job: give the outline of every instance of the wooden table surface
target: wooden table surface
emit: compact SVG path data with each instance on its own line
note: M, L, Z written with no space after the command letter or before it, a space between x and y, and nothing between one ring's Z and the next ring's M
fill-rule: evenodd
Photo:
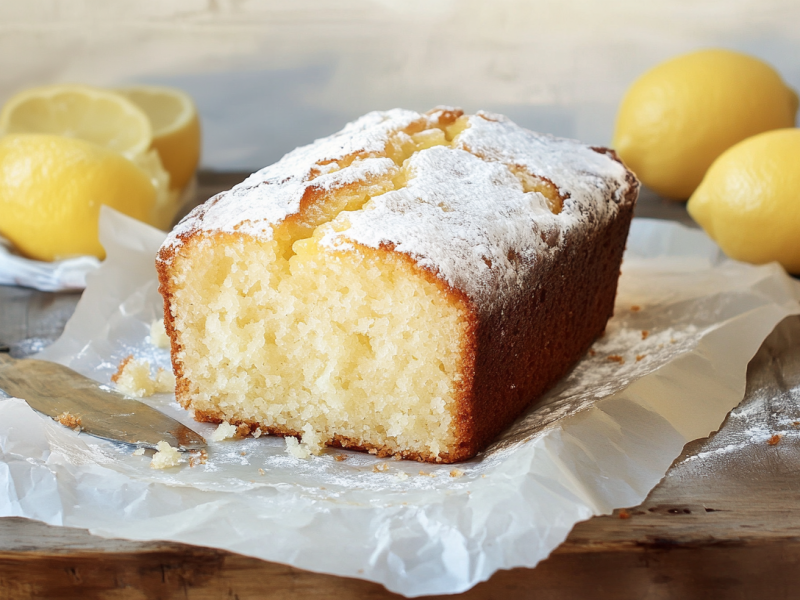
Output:
M460 596L471 599L628 599L754 598L774 600L800 598L800 444L788 438L782 444L757 447L747 454L745 464L721 464L714 472L698 472L685 468L686 459L702 451L706 439L688 444L667 475L640 506L577 524L565 542L547 559L534 568L497 572L492 578ZM215 549L163 542L137 542L94 537L84 530L54 527L21 518L0 518L0 600L23 598L188 598L192 599L245 598L397 598L378 584L308 572ZM0 285L0 345L18 355L39 350L55 339L73 310L80 294L52 294ZM776 351L768 340L753 360L748 371L748 397L757 394L762 377L794 378L793 385L800 385L800 352ZM644 192L636 215L691 222L683 207ZM241 174L201 173L197 198L202 199L242 179ZM800 318L791 318L781 325L800 330Z

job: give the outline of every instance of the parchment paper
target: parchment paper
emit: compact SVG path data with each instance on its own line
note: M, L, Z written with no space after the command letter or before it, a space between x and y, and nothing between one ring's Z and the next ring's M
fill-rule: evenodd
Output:
M563 541L576 522L641 502L689 441L710 434L743 397L747 363L773 328L787 315L800 313L800 286L775 265L756 267L726 260L703 233L666 222L635 219L628 245L614 316L605 335L564 380L481 455L456 467L379 459L369 455L330 449L322 456L299 461L286 454L283 440L268 438L209 442L208 464L160 471L149 469L149 456L131 456L132 448L79 434L35 413L22 400L0 400L0 516L25 516L52 524L88 528L93 534L142 540L168 540L217 547L309 570L372 580L407 596L464 591L501 569L535 565ZM99 270L88 275L88 286L61 339L39 356L66 364L105 384L128 353L168 367L168 353L149 344L149 323L162 315L152 258L164 234L104 208L100 234L109 256ZM209 437L214 427L193 422L168 394L145 400Z

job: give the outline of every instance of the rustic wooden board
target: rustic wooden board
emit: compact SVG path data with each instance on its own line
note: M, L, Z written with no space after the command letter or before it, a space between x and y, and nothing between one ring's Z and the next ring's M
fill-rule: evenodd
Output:
M578 524L554 554L534 569L516 569L500 572L459 597L479 600L516 598L565 599L770 598L800 598L800 446L794 437L772 446L765 443L748 449L745 460L700 473L684 468L685 459L699 453L705 440L690 443L664 479L640 506ZM135 542L94 537L85 530L53 527L21 518L0 518L0 600L23 598L188 598L193 599L244 598L397 598L378 584L308 572L223 551L165 542ZM0 342L21 353L55 339L78 299L76 294L47 294L0 285ZM749 394L756 394L759 381L767 377L800 379L800 357L791 351L778 352L767 342L752 362L748 374ZM636 214L689 222L684 207L644 193ZM201 178L197 197L204 198L239 181L242 174L205 174ZM783 325L800 328L800 319L794 318Z

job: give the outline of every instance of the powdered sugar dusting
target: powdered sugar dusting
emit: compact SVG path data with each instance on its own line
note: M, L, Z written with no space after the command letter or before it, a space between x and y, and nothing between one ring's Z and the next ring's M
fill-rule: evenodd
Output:
M350 222L347 230L328 228L321 245L339 251L352 249L352 242L371 247L390 245L474 300L479 310L488 308L486 298L501 302L518 291L528 272L566 241L568 234L585 234L612 220L631 185L625 168L612 158L577 142L529 132L503 117L482 113L468 118L466 129L448 146L436 146L416 152L403 165L409 178L406 186L373 198L363 209L339 216ZM445 109L424 114L399 109L371 113L348 125L339 133L287 154L282 160L251 175L245 181L194 210L169 236L164 247L175 247L191 232L236 232L268 240L272 238L272 228L301 210L301 201L308 190L331 191L356 182L367 182L378 177L393 177L400 169L386 154L387 144L413 124L426 129L437 125ZM559 215L549 211L545 197L537 191L527 192L509 167L522 169L555 185L565 202ZM353 162L342 167L335 162L355 155Z
M396 250L413 257L419 266L435 272L448 284L474 298L490 294L501 296L519 291L524 282L523 273L537 262L539 254L551 250L538 234L541 229L556 226L559 219L547 209L544 197L538 193L524 193L520 183L505 166L484 161L465 151L436 146L411 156L407 163L411 178L406 187L373 198L363 210L345 215L350 227L341 233L330 227L320 244L339 250L352 241L370 247L392 244Z
M588 232L607 223L619 210L616 203L629 189L624 167L613 159L576 142L541 135L523 129L506 119L490 121L479 115L470 117L468 127L455 141L455 148L437 146L418 152L409 158L405 165L410 177L406 187L375 197L361 211L346 215L348 229L330 228L322 239L322 245L334 249L348 249L350 241L374 248L387 244L413 258L419 266L435 273L449 285L466 293L481 310L490 308L486 300L500 301L518 292L525 279L524 275L558 246L565 243L569 231ZM523 166L529 173L549 179L567 199L561 212L556 215L548 209L545 197L540 192L525 192L518 178L511 173L508 166Z
M533 132L520 127L505 117L481 111L469 119L470 126L458 138L456 147L467 150L487 160L524 167L531 173L550 180L562 193L572 197L575 202L586 207L600 208L611 198L618 202L627 190L625 183L626 171L622 165L608 156L576 141Z
M272 238L272 227L300 210L301 200L308 189L327 191L389 172L396 167L390 159L381 156L392 133L399 131L425 116L412 111L395 109L387 112L372 112L349 124L340 132L288 153L279 161L256 172L227 192L219 194L194 210L171 232L164 245L168 247L178 245L181 237L199 229L208 232L238 232L268 240ZM339 170L336 162L354 154L360 156L350 165ZM314 179L314 169L321 174Z
M756 468L763 461L775 460L774 455L782 455L786 461L790 457L797 457L800 450L800 354L796 352L800 339L800 318L786 320L769 338L751 363L747 391L741 404L731 411L719 432L705 440L675 467L678 473L706 474L724 469Z

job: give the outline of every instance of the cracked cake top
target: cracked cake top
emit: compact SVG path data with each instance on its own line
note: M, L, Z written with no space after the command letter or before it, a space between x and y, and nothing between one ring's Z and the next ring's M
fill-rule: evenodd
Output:
M615 216L621 202L634 202L637 182L611 151L525 130L503 116L482 112L467 116L457 109L441 107L424 114L399 109L369 113L333 135L297 149L193 210L170 234L160 252L160 260L167 263L184 241L192 236L234 232L271 241L278 227L289 218L306 218L323 248L346 251L357 245L394 248L479 304L490 289L495 298L505 296L523 283L523 273L566 240L569 231L589 232ZM365 189L363 201L356 208L325 216L315 213L313 198L359 188Z

